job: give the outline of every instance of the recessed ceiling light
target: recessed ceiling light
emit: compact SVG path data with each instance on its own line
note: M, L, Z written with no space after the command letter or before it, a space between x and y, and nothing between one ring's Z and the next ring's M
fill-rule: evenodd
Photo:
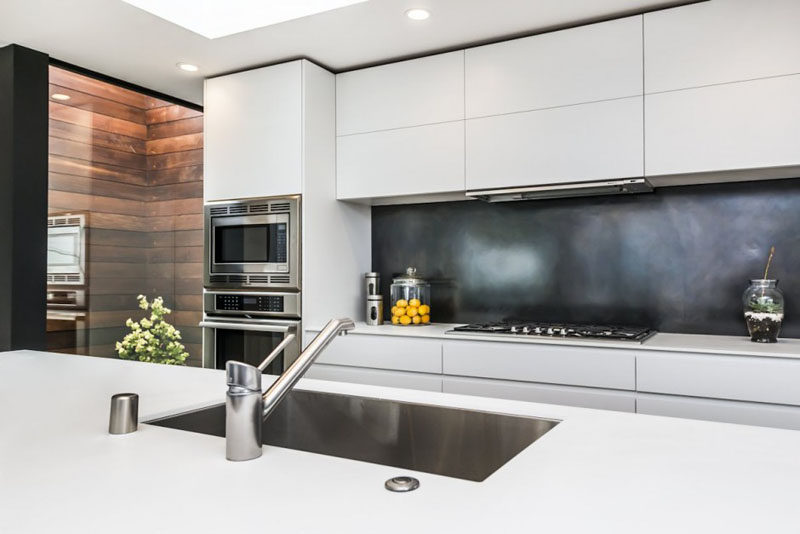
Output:
M60 93L55 93L50 96L55 100L64 101L70 100L71 97L68 95Z
M407 10L405 14L409 18L413 20L425 20L430 17L430 13L428 10L420 8L414 8Z
M180 62L175 65L180 69L187 72L196 72L200 69L197 65L181 62Z
M235 0L124 0L125 2L179 26L210 39L218 38L324 12L367 1L366 0Z

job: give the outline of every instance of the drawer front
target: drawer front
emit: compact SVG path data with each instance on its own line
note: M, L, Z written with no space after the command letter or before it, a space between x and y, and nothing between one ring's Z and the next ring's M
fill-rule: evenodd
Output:
M315 364L307 371L305 377L310 378L332 381L353 383L410 389L441 392L442 388L442 379L440 375L371 369L335 365Z
M626 390L635 390L635 355L633 351L622 349L618 350L587 347L557 346L539 344L466 341L445 341L443 347L443 372L447 375L502 379L515 381L584 386Z
M336 76L337 136L414 126L464 119L464 51L447 53L343 73Z
M796 407L735 401L729 401L649 394L638 394L637 399L637 413L732 423L800 430L800 408Z
M631 392L580 387L505 381L455 377L444 376L442 392L542 403L629 412L635 412L635 393Z
M660 352L640 355L637 362L637 376L638 392L660 393L717 399L725 399L794 405L800 405L800 360L777 358L765 358L695 354L680 354Z
M317 363L327 364L428 373L442 373L442 343L438 340L411 338L403 338L395 336L385 337L370 335L351 334L346 336L340 336L332 342L318 358ZM317 332L307 332L306 340L311 341Z

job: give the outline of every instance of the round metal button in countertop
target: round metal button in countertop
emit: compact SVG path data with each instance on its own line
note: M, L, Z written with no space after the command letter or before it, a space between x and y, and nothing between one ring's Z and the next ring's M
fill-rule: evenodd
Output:
M415 490L420 486L419 480L415 478L406 476L398 476L390 479L385 482L385 488L390 491L395 492L407 492Z

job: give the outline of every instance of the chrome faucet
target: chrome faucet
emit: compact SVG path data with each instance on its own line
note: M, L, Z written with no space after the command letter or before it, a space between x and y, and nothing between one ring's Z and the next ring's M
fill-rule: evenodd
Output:
M259 458L262 453L262 423L266 420L323 351L337 335L344 334L355 328L354 320L347 318L331 320L309 344L296 360L284 371L265 393L261 394L261 372L278 355L285 345L281 344L257 367L240 362L230 361L226 362L226 370L228 390L226 398L226 456L228 460L241 461Z

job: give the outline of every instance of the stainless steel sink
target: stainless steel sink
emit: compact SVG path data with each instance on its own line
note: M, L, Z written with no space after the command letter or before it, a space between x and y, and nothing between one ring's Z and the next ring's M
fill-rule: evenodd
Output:
M559 423L554 420L501 414L310 391L293 390L263 425L264 444L481 482ZM225 437L225 405L219 405L147 422L153 425Z

